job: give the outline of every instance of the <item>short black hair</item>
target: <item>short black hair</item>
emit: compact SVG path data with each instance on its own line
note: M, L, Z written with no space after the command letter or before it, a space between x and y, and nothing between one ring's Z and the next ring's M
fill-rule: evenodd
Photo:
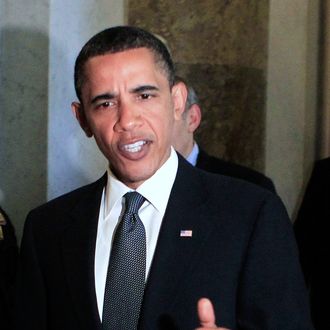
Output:
M168 79L170 87L174 86L175 74L174 65L167 47L163 43L163 42L154 35L140 28L131 26L118 26L103 30L91 38L82 48L75 62L74 77L74 83L77 96L81 102L81 89L85 79L84 72L84 66L89 59L93 57L113 53L121 52L127 50L139 48L147 48L154 54L156 63L163 69Z

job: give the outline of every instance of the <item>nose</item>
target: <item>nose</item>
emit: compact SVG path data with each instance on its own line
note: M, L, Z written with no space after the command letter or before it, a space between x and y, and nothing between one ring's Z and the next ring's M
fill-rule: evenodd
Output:
M116 132L130 131L133 130L141 125L142 121L141 112L138 106L135 105L131 103L122 101L119 105L118 113L118 117L115 125L114 128Z

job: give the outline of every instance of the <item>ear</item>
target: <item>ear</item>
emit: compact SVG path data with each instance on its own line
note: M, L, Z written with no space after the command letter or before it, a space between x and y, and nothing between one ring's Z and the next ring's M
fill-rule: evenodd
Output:
M177 82L172 88L172 96L174 108L174 115L176 120L180 120L183 112L184 112L187 98L187 93L188 95L187 89L184 83L182 82Z
M201 110L198 104L193 104L188 111L188 115L187 113L188 119L188 132L192 133L199 127L201 120Z
M80 102L72 102L71 107L72 111L79 123L81 127L84 131L87 137L92 137L93 135L93 134L90 128L84 112L83 107Z

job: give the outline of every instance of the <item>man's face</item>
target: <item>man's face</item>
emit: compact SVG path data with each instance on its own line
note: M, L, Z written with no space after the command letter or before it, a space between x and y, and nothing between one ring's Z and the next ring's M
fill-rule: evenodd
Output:
M179 120L183 99L179 84L174 86L171 91L166 75L155 62L152 52L145 48L138 48L117 53L94 57L88 60L85 66L85 81L82 88L82 104L73 102L72 107L82 127L88 136L94 136L100 149L109 161L111 168L116 176L124 183L134 189L155 173L169 157L173 126L175 120Z

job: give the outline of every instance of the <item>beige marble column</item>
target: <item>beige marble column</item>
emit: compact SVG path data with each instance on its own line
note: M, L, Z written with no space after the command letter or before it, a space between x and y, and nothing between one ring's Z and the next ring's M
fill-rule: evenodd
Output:
M266 141L266 174L274 179L278 192L287 207L289 213L294 221L296 211L299 206L316 154L315 146L316 142L317 113L318 97L318 73L319 5L319 0L270 0L270 7L267 90Z
M0 0L0 175L0 204L10 216L16 228L19 241L27 212L34 207L68 191L97 179L105 170L107 165L92 141L86 138L77 124L71 112L70 105L76 98L73 86L73 71L74 61L80 48L92 35L109 26L123 24L124 18L124 0L69 0L18 0L12 1Z
M322 48L321 48L323 52L321 56L322 60L320 73L321 71L322 93L322 123L321 127L322 131L322 137L320 155L322 158L330 156L330 0L324 0L323 4L322 27Z

